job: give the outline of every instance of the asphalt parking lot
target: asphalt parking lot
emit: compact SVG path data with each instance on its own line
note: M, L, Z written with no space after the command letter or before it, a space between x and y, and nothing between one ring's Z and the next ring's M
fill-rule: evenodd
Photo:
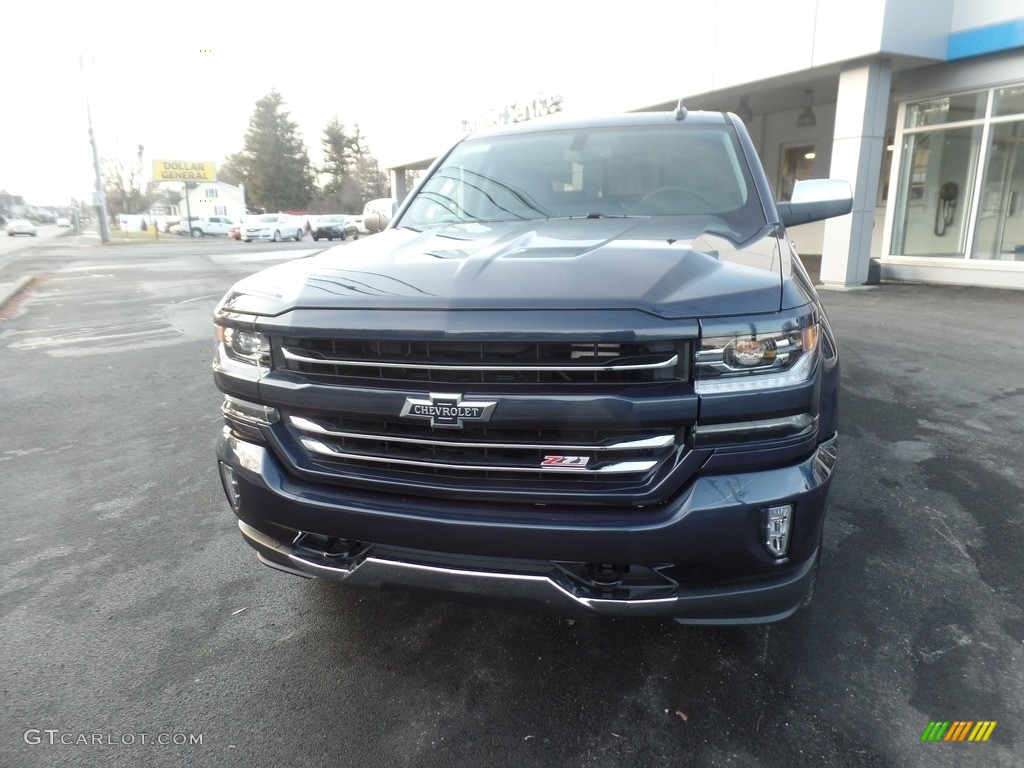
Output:
M402 593L365 591L294 579L256 564L223 500L213 460L219 401L210 376L211 307L232 281L309 243L284 245L277 254L234 243L205 242L198 246L46 248L0 265L0 285L40 275L0 316L0 396L8 415L0 424L0 520L6 534L0 557L0 766L543 766L872 766L1020 766L1024 745L1024 360L1024 293L939 286L883 285L873 290L821 294L840 342L844 380L840 463L833 488L818 588L812 606L781 624L736 629L683 627L664 621L565 617L437 602ZM996 721L988 742L930 743L920 739L932 721Z

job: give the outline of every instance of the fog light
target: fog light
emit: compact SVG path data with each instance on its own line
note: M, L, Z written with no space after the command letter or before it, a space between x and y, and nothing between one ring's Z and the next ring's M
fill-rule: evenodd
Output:
M235 469L222 462L218 464L223 487L230 504L233 509L238 509L240 500L239 486Z
M225 394L221 409L223 415L240 421L256 425L267 426L279 421L280 415L276 408L246 401Z
M786 556L790 537L793 506L789 505L770 507L766 511L766 520L764 544L770 553L775 557L780 558Z

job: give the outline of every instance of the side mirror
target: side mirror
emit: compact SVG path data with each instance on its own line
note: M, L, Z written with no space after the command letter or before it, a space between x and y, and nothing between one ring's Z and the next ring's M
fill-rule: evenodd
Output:
M850 213L853 205L852 190L847 181L835 179L810 179L796 182L791 200L787 202L777 202L776 206L783 224L787 227L794 226L843 215Z
M364 208L363 215L363 223L368 231L374 233L382 231L390 222L398 208L398 201L393 198L383 198L369 201Z

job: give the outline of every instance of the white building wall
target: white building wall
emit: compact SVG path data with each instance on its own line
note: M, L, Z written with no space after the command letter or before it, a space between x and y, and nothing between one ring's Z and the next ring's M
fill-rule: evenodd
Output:
M884 28L879 51L891 55L913 56L941 61L946 58L950 28L956 0L890 0L886 3Z
M191 215L205 218L214 215L225 215L235 221L240 221L245 212L245 208L241 189L223 182L202 182L194 189L188 190L188 211ZM217 190L217 197L208 197L205 192L209 187ZM186 204L184 198L178 206L182 215L186 215Z
M955 0L951 23L951 32L957 32L978 27L1001 23L1014 19L1024 17L1024 4L1019 0Z

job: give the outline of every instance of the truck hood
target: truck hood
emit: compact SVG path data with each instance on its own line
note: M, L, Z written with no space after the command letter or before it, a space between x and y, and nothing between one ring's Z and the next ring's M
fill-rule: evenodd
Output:
M274 316L293 309L636 309L669 319L774 312L780 309L784 266L777 240L768 226L737 245L719 220L708 217L625 217L451 224L419 231L406 228L393 229L301 259L271 267L236 284L220 304L221 311Z

